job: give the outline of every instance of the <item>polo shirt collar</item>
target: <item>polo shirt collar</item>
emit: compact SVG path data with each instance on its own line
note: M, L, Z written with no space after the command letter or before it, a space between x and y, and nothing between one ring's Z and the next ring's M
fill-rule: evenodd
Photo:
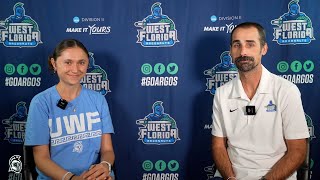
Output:
M262 65L262 75L257 91L257 93L272 93L272 88L273 86L271 82L272 82L271 79L272 74Z
M262 64L262 74L258 88L256 93L271 93L271 87L270 82L271 74ZM246 95L241 82L239 76L235 79L235 84L232 89L232 91L230 95L230 98L236 98L247 99L247 95Z

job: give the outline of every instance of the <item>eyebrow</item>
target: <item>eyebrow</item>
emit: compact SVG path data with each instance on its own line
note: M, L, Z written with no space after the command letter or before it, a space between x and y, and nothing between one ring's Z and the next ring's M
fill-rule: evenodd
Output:
M63 60L74 61L85 61L87 59L73 59L67 58L69 59L65 59Z
M252 40L245 40L245 42L250 42L248 43L252 42L250 43L256 43L256 41ZM240 43L240 40L236 40L232 41L232 44L236 43Z

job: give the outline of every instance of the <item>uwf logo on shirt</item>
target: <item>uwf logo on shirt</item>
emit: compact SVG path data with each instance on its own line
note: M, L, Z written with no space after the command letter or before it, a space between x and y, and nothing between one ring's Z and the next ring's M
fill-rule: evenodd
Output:
M164 108L162 104L164 102L160 101L156 101L153 105L152 107L153 109L153 113L151 113L146 116L142 119L136 120L136 124L141 126L143 127L139 127L139 139L137 140L143 140L141 141L145 144L155 144L159 145L166 144L174 144L177 140L181 140L180 139L178 135L178 130L176 122L169 114L165 113L164 112Z
M216 89L232 79L238 75L238 72L236 67L235 64L232 63L232 58L230 55L229 51L223 51L225 52L221 53L220 58L221 62L217 64L212 68L204 71L204 75L212 76L209 78L207 78L207 82L206 84L207 88L206 91L209 91L213 96L215 93Z
M14 5L13 10L14 14L10 16L3 21L0 21L0 27L4 27L6 29L0 29L0 43L2 43L7 47L35 47L40 43L42 43L41 40L39 28L37 22L33 20L30 16L25 15L25 10L23 6L24 4L20 2L19 2Z
M100 123L101 121L98 111L94 112L89 112L59 117L57 117L53 120L54 119L49 119L49 126L50 130L51 144L52 146L56 146L70 142L79 141L92 138L99 137L103 134L102 133L101 129L96 129L92 126L97 123Z
M109 82L106 71L100 67L101 66L95 64L94 54L90 52L89 53L89 64L86 76L83 77L80 83L85 87L92 90L96 91L103 95L105 95L109 92L111 92L109 86Z
M273 41L278 41L276 42L280 45L287 45L304 44L308 44L313 40L315 40L313 30L311 19L304 13L300 11L300 9L299 0L291 0L288 5L288 12L279 17L279 19L275 19L271 21L271 24L275 26L273 35L274 37Z
M142 46L147 47L168 47L172 46L177 42L179 42L177 38L177 32L175 27L175 23L166 15L162 14L162 12L161 3L157 2L152 5L151 10L151 15L148 16L141 21L135 22L134 25L140 29L136 30L138 31L137 39L138 37L137 43L140 43Z

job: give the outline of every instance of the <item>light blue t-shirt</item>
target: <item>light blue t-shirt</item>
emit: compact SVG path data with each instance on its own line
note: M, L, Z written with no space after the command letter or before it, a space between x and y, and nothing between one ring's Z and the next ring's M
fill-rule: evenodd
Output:
M34 96L30 104L26 128L25 145L33 146L36 145L44 145L49 144L50 148L50 156L53 161L66 170L78 175L82 174L82 172L89 169L91 165L100 162L100 155L101 135L107 133L114 133L114 131L107 102L104 96L92 90L87 89L83 87L78 97L68 103L64 110L58 107L57 104L61 97L56 89L56 85ZM50 179L38 170L37 170L39 174L38 179Z

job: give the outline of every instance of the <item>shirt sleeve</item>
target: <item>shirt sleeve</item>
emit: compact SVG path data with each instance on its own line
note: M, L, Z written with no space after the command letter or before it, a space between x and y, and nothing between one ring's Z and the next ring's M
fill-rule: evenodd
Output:
M283 127L284 135L285 139L301 139L310 137L308 128L303 108L301 99L301 95L299 90L295 85L288 88L288 89L283 97L282 104L283 109L282 111L283 123Z
M104 96L101 95L101 108L100 108L101 110L100 115L101 113L102 128L102 132L103 134L108 133L114 133L114 130L111 117L108 104Z
M212 111L212 135L220 137L226 137L226 134L224 126L223 118L221 110L220 95L220 91L218 88L217 90L214 97L213 102Z
M32 146L33 145L40 145L49 144L50 137L49 132L50 132L48 124L49 114L48 116L49 112L46 107L46 105L42 104L39 98L35 97L36 98L33 98L30 104L27 121L26 125L25 142L26 143L23 144Z

